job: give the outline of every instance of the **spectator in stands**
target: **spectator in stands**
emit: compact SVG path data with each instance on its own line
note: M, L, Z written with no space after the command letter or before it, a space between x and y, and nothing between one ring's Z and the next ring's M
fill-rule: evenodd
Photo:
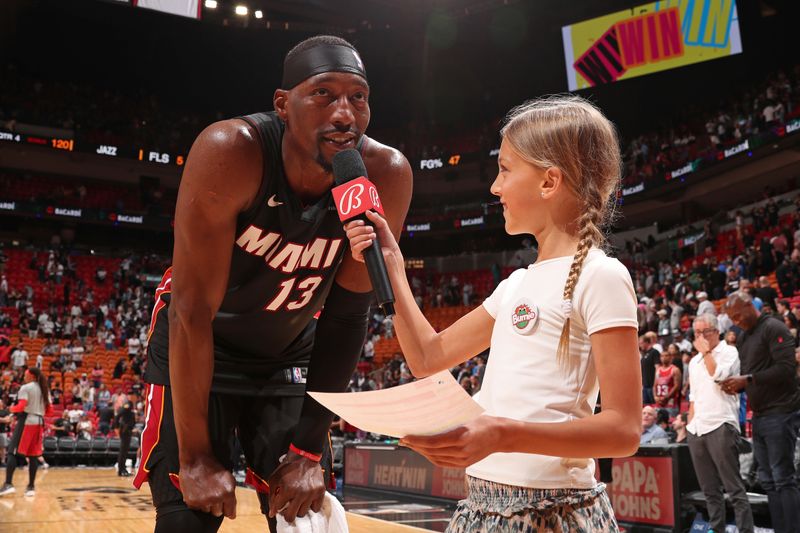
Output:
M480 379L479 379L477 375L473 374L474 375L470 376L471 393L473 396L479 392L481 387Z
M726 288L727 294L730 294L739 290L740 278L740 274L738 270L732 267L727 269Z
M128 357L130 361L137 357L140 353L142 346L138 336L135 335L128 338L127 342L128 350Z
M670 422L670 413L667 409L663 408L656 408L656 423L667 435L670 442L674 439Z
M655 331L655 328L644 333L644 336L649 339L651 343L653 348L657 351L659 355L664 351L664 346L659 341L658 335Z
M105 281L107 277L107 271L105 267L101 266L96 269L95 279L98 283L102 284L106 282Z
M695 295L699 302L699 305L697 311L697 315L710 314L717 315L717 310L713 303L708 300L708 295L705 291L700 291Z
M677 346L680 352L692 352L692 344L685 336L679 325L674 329L674 342Z
M111 404L111 393L106 387L104 383L100 383L97 389L96 394L96 402L98 410L107 407Z
M66 410L64 410L61 417L55 420L49 427L50 430L54 431L54 436L58 438L71 436L70 435L74 426L69 418L69 412Z
M14 351L12 351L11 356L12 369L16 371L27 366L28 359L29 355L27 351L25 350L22 342L19 342L16 347Z
M640 444L664 444L668 443L668 434L656 423L657 417L657 412L653 407L648 405L643 407L642 412L642 434L640 440Z
M471 304L474 291L473 285L469 281L465 281L462 287L463 305L468 308Z
M98 405L98 430L103 436L107 436L111 429L113 421L114 415L114 411L110 404L106 404L103 408Z
M722 391L719 383L731 376L739 374L740 365L737 348L728 344L720 342L716 316L708 313L699 316L694 320L695 344L698 354L692 361L690 369L691 394L688 429L688 443L698 480L706 498L710 524L714 531L725 531L725 505L722 491L723 485L735 510L736 522L740 532L753 532L753 518L745 488L739 473L739 459L737 445L739 438L739 425L738 421L739 399Z
M753 448L758 467L758 480L767 494L773 526L776 531L792 531L800 522L800 495L794 462L795 446L800 428L800 384L797 379L797 363L794 350L795 342L785 324L774 317L756 312L749 294L737 292L728 297L726 307L731 320L744 331L737 343L741 364L741 375L732 376L722 382L722 391L735 396L745 388L753 413Z
M62 401L62 396L63 392L61 388L60 381L56 381L53 385L50 390L51 402L52 405L60 405Z
M678 444L687 442L687 434L688 412L682 412L673 419L671 426L674 433L674 437L671 442Z
M374 352L374 343L371 336L368 336L364 344L363 349L363 358L367 361L373 361L375 353Z
M676 346L673 344L669 346L675 348L674 353L668 349L663 352L660 356L659 363L655 369L653 392L655 403L658 407L666 409L672 417L677 413L680 407L680 395L682 384L681 370L673 363L673 357L678 354Z
M731 330L725 334L725 341L728 345L735 346L736 346L737 342L737 335L735 331Z
M394 331L393 316L386 316L382 322L382 326L385 338L389 339L394 337Z
M667 346L672 342L672 334L670 318L669 318L667 309L660 309L657 311L658 321L658 340L662 347Z
M777 299L775 308L777 317L782 320L788 315L791 314L789 301L785 299Z
M94 367L91 372L92 383L95 388L100 388L104 375L104 371L99 361L96 361Z
M94 406L95 396L95 389L90 382L86 379L84 373L84 378L81 380L79 388L79 397L82 403L83 410L87 412L92 410Z
M73 398L74 402L72 408L66 411L69 420L71 425L70 432L77 432L77 427L84 413L80 408L80 404L76 401L76 398Z
M119 386L112 397L112 405L115 415L118 413L122 406L128 399L127 394L123 392Z
M114 370L112 375L113 379L120 379L127 369L127 364L124 358L120 358L115 366Z
M464 376L460 381L460 385L471 397L473 393L472 384L469 376Z
M103 340L106 350L113 350L115 346L114 344L116 337L112 329L107 329Z
M93 436L94 432L94 428L92 422L89 418L87 414L84 413L81 417L77 425L77 435L78 439L85 440L91 440Z
M657 363L660 359L660 354L653 346L651 338L643 334L639 339L640 358L643 392L643 403L648 405L654 403L653 388L655 376L655 368Z

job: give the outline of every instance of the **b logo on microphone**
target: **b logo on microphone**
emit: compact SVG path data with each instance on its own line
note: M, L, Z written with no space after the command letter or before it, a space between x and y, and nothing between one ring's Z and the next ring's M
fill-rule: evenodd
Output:
M340 220L344 222L364 213L369 210L373 210L384 216L384 213L377 189L374 184L364 177L358 177L332 189L334 200Z
M348 188L342 195L342 196L338 203L338 211L342 217L349 217L351 212L360 208L362 204L361 196L364 192L364 188L363 184L357 183Z

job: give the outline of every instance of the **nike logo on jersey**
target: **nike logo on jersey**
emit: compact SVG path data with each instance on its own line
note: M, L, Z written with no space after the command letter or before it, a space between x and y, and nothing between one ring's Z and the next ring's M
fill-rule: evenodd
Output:
M283 202L281 202L277 200L276 195L273 195L269 198L267 203L269 207L277 207L283 205Z

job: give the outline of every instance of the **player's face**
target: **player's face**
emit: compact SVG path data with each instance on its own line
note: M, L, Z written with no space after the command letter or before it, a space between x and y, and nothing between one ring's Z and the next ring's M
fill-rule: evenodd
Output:
M537 213L541 212L542 202L538 185L542 182L545 171L523 160L511 147L507 141L503 139L498 158L498 174L490 189L491 193L498 196L503 207L506 232L512 235L527 233L535 235L537 226L536 217Z
M339 151L355 148L370 121L369 94L369 86L363 78L355 74L331 72L313 76L289 91L286 105L287 127L296 143L312 158L328 171L332 171L332 158Z

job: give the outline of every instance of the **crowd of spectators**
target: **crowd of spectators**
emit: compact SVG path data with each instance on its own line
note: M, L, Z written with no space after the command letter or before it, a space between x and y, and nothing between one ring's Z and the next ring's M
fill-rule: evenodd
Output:
M654 179L663 179L667 172L680 168L687 163L702 158L713 158L718 150L782 125L790 118L800 116L800 63L787 71L781 70L743 92L731 97L716 110L695 114L677 126L636 136L627 144L624 156L626 167L624 174L626 183L633 184Z
M117 270L110 273L101 265L95 271L92 279L83 279L77 275L69 252L63 247L34 254L28 268L35 270L40 281L55 286L75 286L49 299L43 307L36 309L33 290L29 285L22 290L9 289L4 273L0 288L0 405L9 405L14 402L17 392L23 383L24 371L28 366L38 366L47 375L52 405L61 416L46 426L46 433L58 436L73 436L82 439L108 435L121 406L129 400L135 409L140 427L143 421L144 384L142 380L150 312L153 304L152 289L145 286L146 273L155 271L163 266L164 259L153 255L133 255L122 260ZM106 369L101 361L91 356L101 350L118 356L113 369ZM99 302L95 295L95 290L110 284L110 297ZM42 339L38 353L29 353L25 348L27 340ZM7 423L0 422L0 434L8 431ZM13 339L12 327L18 331L19 337ZM94 364L87 364L87 360L95 360ZM18 319L12 319L12 310Z
M207 114L163 104L151 93L131 94L119 88L86 86L67 82L45 82L22 71L11 63L4 65L4 84L0 101L0 126L13 132L18 122L76 130L80 139L95 145L104 144L159 149L173 153L186 154L196 135L209 123L224 118L220 112ZM673 123L660 129L631 136L624 143L625 184L634 184L655 179L662 181L666 173L698 159L714 159L718 150L754 136L779 128L791 118L800 116L800 63L776 72L745 90L726 99L715 110L677 114ZM397 147L412 161L455 154L478 153L482 162L481 173L486 175L488 151L496 146L501 117L487 118L481 129L466 131L414 120L400 129L388 128L371 132L376 137Z

